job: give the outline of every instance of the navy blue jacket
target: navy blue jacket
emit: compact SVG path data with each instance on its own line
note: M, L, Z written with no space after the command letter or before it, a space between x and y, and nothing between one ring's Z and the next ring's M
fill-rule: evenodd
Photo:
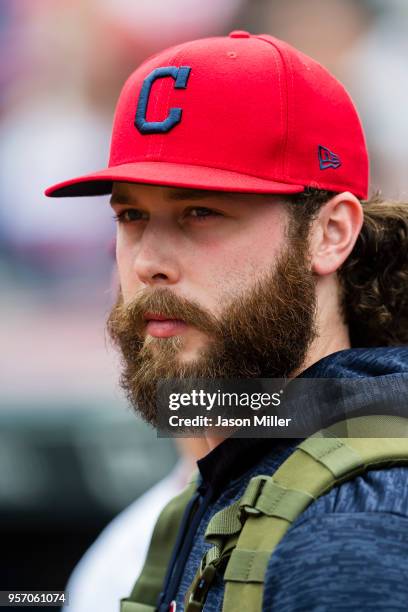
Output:
M266 575L263 608L264 612L357 611L408 611L408 467L394 467L369 472L336 488L310 505L291 527L270 559ZM160 602L160 612L168 610L170 601L175 599L178 612L184 609L184 597L204 553L211 546L204 541L205 528L214 514L241 497L251 477L260 474L272 474L291 453L300 440L288 439L227 439L198 462L201 482L197 495L185 514ZM408 347L395 348L353 349L341 351L324 358L303 373L303 377L328 378L381 377L381 391L385 398L397 376L408 379ZM208 595L204 608L205 612L221 611L224 590L222 577L218 576ZM399 399L408 402L408 397Z

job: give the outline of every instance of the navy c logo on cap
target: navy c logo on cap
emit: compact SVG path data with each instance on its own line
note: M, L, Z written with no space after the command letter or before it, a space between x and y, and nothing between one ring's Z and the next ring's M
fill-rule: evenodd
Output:
M181 121L182 112L182 108L170 108L169 113L166 119L162 121L146 121L146 115L151 88L156 79L170 77L175 80L174 89L182 89L186 88L191 68L187 66L176 67L176 66L155 68L144 80L140 93L134 123L139 132L143 134L164 133L168 131Z

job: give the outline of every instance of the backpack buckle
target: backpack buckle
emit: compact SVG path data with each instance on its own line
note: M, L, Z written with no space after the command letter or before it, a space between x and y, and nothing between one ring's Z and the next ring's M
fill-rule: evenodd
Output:
M202 572L198 576L189 597L185 612L201 612L208 592L216 573L216 568L211 564L206 566Z

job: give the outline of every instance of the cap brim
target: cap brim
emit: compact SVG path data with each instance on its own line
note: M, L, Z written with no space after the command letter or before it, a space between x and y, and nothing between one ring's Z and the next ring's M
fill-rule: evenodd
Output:
M113 181L140 183L157 185L220 191L263 193L278 193L291 194L303 192L305 186L274 181L221 169L199 166L156 161L137 162L115 166L90 174L68 180L54 185L46 189L45 195L52 197L65 197L111 194Z

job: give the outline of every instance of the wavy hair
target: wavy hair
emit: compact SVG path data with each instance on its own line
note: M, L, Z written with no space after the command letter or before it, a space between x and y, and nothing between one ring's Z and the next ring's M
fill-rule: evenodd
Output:
M338 271L338 276L342 290L342 312L349 329L352 347L392 346L408 344L408 203L392 201L382 198L379 192L362 203L365 221L352 251ZM308 188L304 193L289 197L291 218L295 225L297 234L301 237L307 234L321 207L337 193Z

